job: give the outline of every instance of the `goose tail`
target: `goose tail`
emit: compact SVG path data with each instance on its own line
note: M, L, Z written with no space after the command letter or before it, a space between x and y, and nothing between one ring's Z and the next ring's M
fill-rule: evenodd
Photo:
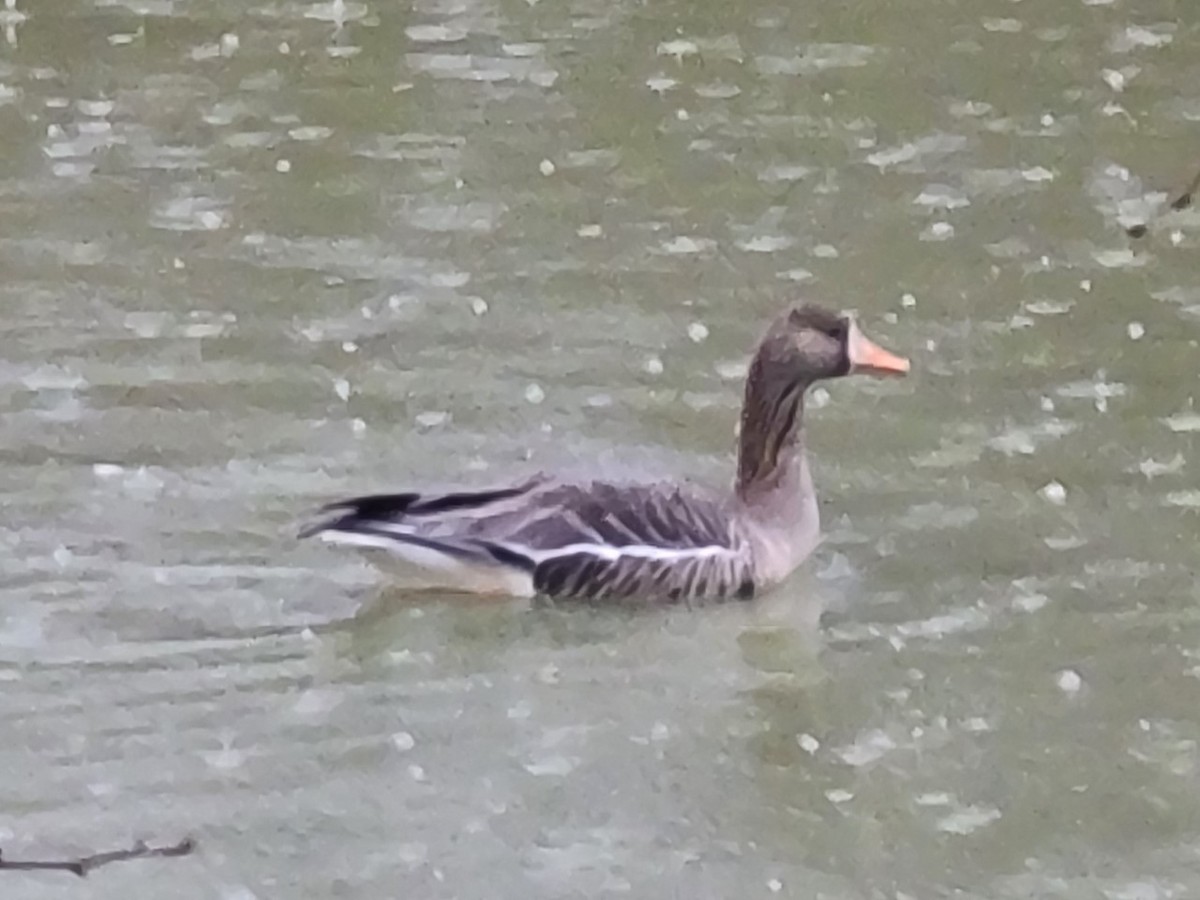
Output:
M476 593L497 593L532 597L535 561L503 544L470 534L470 529L453 527L488 515L527 492L528 486L495 490L436 494L409 493L369 495L334 502L322 508L316 520L300 528L299 538L317 537L330 543L383 550L435 576L429 586L451 587Z

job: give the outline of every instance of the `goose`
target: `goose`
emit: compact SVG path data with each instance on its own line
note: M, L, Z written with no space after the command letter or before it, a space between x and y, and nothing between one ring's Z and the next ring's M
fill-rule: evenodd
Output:
M639 599L668 602L748 599L781 582L807 558L819 541L818 503L805 448L803 416L806 390L817 381L853 374L899 377L908 373L910 362L867 339L853 316L838 314L818 305L802 303L789 309L772 322L755 349L746 377L738 437L736 474L730 491L711 491L681 482L620 483L603 479L567 480L543 472L518 483L486 489L431 493L417 491L363 496L333 502L320 510L321 517L299 533L334 543L386 549L426 573L428 587L475 593L595 601Z

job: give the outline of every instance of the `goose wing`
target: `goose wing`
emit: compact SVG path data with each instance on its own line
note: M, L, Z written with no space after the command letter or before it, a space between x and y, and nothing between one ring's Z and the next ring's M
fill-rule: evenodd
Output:
M502 545L534 561L534 589L549 596L591 599L641 597L674 600L753 595L751 552L724 505L699 494L666 485L616 485L593 483L585 485L564 485L549 493L546 514L530 519L506 539Z
M438 494L407 493L358 497L325 507L326 518L303 531L302 536L319 534L325 539L387 548L419 565L446 573L446 584L478 589L479 575L503 592L593 599L638 597L684 600L706 597L751 596L754 588L751 551L724 505L707 497L665 485L562 484L542 476L514 487Z

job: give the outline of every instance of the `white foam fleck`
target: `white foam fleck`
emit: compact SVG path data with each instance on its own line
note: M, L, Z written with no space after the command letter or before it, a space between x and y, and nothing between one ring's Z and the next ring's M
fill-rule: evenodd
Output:
M1065 505L1067 494L1065 487L1059 481L1051 481L1045 485L1038 491L1039 495L1049 502L1055 505Z
M1172 474L1181 470L1185 463L1182 453L1176 453L1174 457L1166 462L1159 462L1151 458L1144 459L1137 464L1136 469L1149 480L1162 475Z
M450 419L450 412L442 410L430 410L419 413L415 418L415 421L418 426L424 429L430 429L435 428L444 424Z
M1083 685L1083 681L1079 673L1072 669L1064 669L1059 672L1056 677L1056 684L1064 693L1071 694L1079 693Z
M662 251L671 254L698 254L710 250L716 246L716 242L710 239L702 238L697 239L687 236L678 236L662 244Z
M467 31L464 27L440 24L409 25L405 30L406 36L412 41L422 43L448 43L463 40L467 35Z
M716 84L698 85L695 89L696 96L706 99L728 99L737 96L741 93L741 89L735 85L723 83L714 83Z
M759 176L759 180L770 183L775 182L793 182L804 178L813 173L813 167L799 165L772 165L763 170Z
M1002 33L1019 33L1023 28L1023 24L1020 20L1012 18L984 18L981 23L984 29L989 32Z
M947 240L954 236L955 232L954 226L947 222L939 221L930 224L926 229L921 232L920 239L926 241L940 241Z
M961 608L948 613L930 617L923 620L898 623L895 627L896 634L903 638L920 638L939 639L952 634L981 630L988 624L988 616L982 611L975 608Z
M308 7L304 13L304 17L316 20L333 22L340 30L347 22L364 18L369 10L365 3L352 2L348 3L344 0L329 0L329 2L316 3Z
M794 239L784 236L778 236L762 235L738 242L737 246L748 252L769 253L788 248L794 244Z
M742 360L728 360L718 362L714 368L719 377L725 380L741 380L746 376L748 369L748 365L746 361Z
M967 835L997 820L1001 817L1000 811L994 807L974 806L969 806L943 817L937 823L937 830L947 833L961 835Z
M1074 302L1069 300L1063 301L1056 301L1045 299L1027 302L1023 308L1036 315L1061 315L1070 311L1074 305Z
M935 133L903 145L879 151L868 156L866 162L878 168L883 169L916 161L926 157L936 157L948 155L964 149L969 142L965 136L940 133Z
M782 279L794 282L808 281L813 277L813 273L809 270L802 268L794 268L779 273L778 277Z
M1110 48L1117 52L1128 52L1141 47L1152 48L1159 48L1170 44L1174 38L1172 32L1176 27L1175 23L1163 23L1149 28L1136 25L1128 26L1110 41Z
M1105 401L1111 398L1124 397L1128 391L1125 384L1117 382L1108 382L1104 380L1105 374L1099 371L1095 380L1072 382L1058 388L1056 393L1064 397L1086 399L1091 399L1095 401Z
M1092 257L1102 266L1106 268L1133 268L1140 267L1145 264L1144 258L1138 256L1134 251L1126 248L1095 251Z
M1171 430L1180 433L1200 432L1200 413L1190 412L1180 413L1160 420Z
M540 777L549 776L566 776L577 767L578 760L561 754L551 754L539 758L524 765L525 770L532 775Z
M914 799L915 804L919 806L945 806L950 805L953 801L953 796L947 792L941 791L927 792L917 795Z
M1049 601L1047 595L1039 593L1019 595L1012 600L1012 605L1014 609L1024 612L1034 612L1044 607Z
M35 391L50 390L63 390L72 391L87 387L89 383L85 378L75 373L51 364L47 364L22 377L21 381L27 389Z
M462 287L469 283L471 279L470 273L462 271L450 271L448 272L439 272L435 273L430 276L430 284L433 286L447 288L455 288Z
M1064 551L1076 549L1087 544L1087 539L1080 535L1074 534L1062 534L1058 535L1054 535L1044 538L1043 543L1049 548L1056 551Z
M683 57L697 54L699 51L699 47L694 41L683 39L678 39L674 40L662 42L657 46L657 55L674 57L677 62L681 62Z
M988 114L994 111L994 107L990 104L982 101L969 100L955 102L950 105L950 112L957 117L980 117Z
M855 767L861 767L877 760L896 747L895 743L884 731L876 729L862 734L852 744L834 751L846 764Z
M944 184L932 184L925 187L913 202L917 205L933 209L941 209L948 210L968 206L971 200L960 190Z
M293 139L299 141L314 141L324 139L332 136L333 132L331 128L324 126L300 126L289 130L288 135Z
M83 115L100 118L108 116L114 110L114 103L109 100L85 100L81 99L76 101L76 107Z
M502 49L507 55L518 58L528 58L540 55L543 51L543 45L535 42L518 42L516 43L506 43L502 45Z

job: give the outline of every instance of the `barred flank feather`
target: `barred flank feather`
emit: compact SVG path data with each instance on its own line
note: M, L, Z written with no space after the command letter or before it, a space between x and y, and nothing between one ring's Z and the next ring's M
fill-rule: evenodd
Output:
M410 493L359 497L325 507L328 517L302 531L302 536L318 535L329 541L385 548L410 561L450 576L450 583L467 582L476 590L489 573L497 584L509 586L522 576L530 582L521 594L539 593L558 598L643 597L683 602L704 597L747 597L753 594L750 548L725 507L708 498L665 485L562 484L541 476L515 488L433 495Z

